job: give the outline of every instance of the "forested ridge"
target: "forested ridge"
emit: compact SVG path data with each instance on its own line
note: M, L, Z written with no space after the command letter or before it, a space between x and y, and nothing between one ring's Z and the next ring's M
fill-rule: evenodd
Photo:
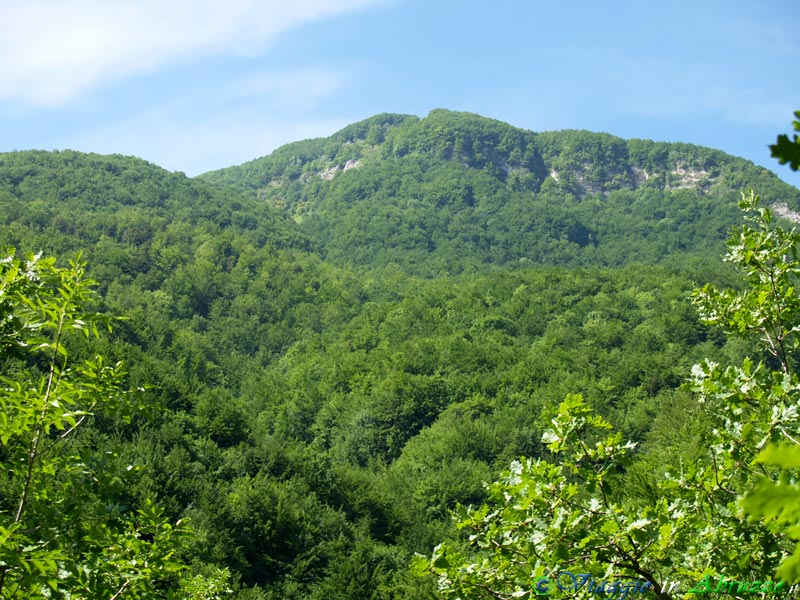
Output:
M200 178L245 192L289 213L318 244L323 257L336 265L380 267L391 263L420 276L482 271L489 268L534 265L618 266L632 262L673 262L680 257L719 255L718 244L738 218L736 206L740 192L747 187L757 189L766 203L781 201L800 208L799 192L764 169L716 150L685 144L620 139L611 135L577 131L535 133L472 114L435 110L424 118L384 114L352 125L327 138L289 144L256 161L204 175Z
M800 192L749 162L704 147L623 139L581 131L533 133L481 117L439 110L420 118L382 114L344 129L330 138L293 143L262 159L192 179L134 158L73 152L0 153L0 243L18 250L4 261L0 348L3 381L47 375L47 364L39 355L28 355L8 304L20 301L24 315L40 306L43 316L26 316L31 331L46 318L52 290L83 289L54 267L21 259L29 252L86 262L97 297L83 292L74 296L92 311L92 319L75 314L71 324L87 336L66 336L44 345L73 362L99 354L108 366L123 363L111 389L137 390L134 405L124 410L109 400L107 410L83 416L80 406L42 435L65 441L46 446L52 469L31 484L20 464L38 457L32 440L15 445L0 434L0 459L6 476L0 484L0 592L5 597L31 597L3 582L39 577L41 597L65 597L61 585L109 597L242 598L438 598L436 572L440 582L460 551L469 557L464 531L456 528L452 513L459 506L477 507L503 494L486 486L521 457L554 457L552 425L569 416L611 423L632 446L613 498L640 505L657 505L663 481L652 478L665 464L690 463L706 449L703 434L714 418L698 409L697 392L686 385L694 364L737 364L759 356L758 336L729 337L701 321L692 291L710 282L721 289L744 290L745 283L723 259L725 239L743 215L736 206L742 192L754 187L762 196L762 206L782 202L800 210ZM38 522L58 521L47 505L56 492L86 482L83 517L76 506L62 511L76 522L103 512L110 521L105 534L66 529L60 533L86 560L106 544L117 523L132 523L142 544L127 550L147 553L164 571L131 575L121 550L109 573L93 579L77 560L73 575L51 575L47 543L28 545L38 563L26 563L22 546L11 545L26 507ZM34 419L6 398L4 423L17 424L21 441ZM93 334L86 323L123 316ZM55 473L65 465L85 465L59 480ZM415 553L432 557L430 566L410 564ZM191 532L174 525L186 518Z

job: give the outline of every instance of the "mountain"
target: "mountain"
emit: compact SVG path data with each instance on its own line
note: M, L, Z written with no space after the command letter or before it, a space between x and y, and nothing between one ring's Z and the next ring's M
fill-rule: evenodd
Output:
M329 138L293 143L260 160L192 179L132 157L63 152L0 153L0 243L67 259L81 253L102 294L95 309L125 318L95 342L69 335L73 355L100 353L108 362L125 361L128 386L143 408L130 423L115 414L97 414L64 452L80 451L110 479L122 473L106 504L129 514L151 497L173 522L188 516L199 535L184 551L193 574L213 576L224 566L237 599L432 598L432 582L412 577L408 565L415 552L429 554L442 539L459 537L450 514L457 506L484 502L487 482L519 456L544 456L542 435L564 395L580 392L590 406L640 446L620 493L647 501L659 491L645 478L679 449L687 465L698 439L694 398L680 386L700 359L733 364L753 352L748 340L729 341L704 326L688 298L698 281L734 281L720 261L724 231L741 218L735 206L740 190L752 186L788 211L800 208L799 192L749 163L706 148L631 140L584 132L533 133L475 116L436 110L425 118L384 114L348 127ZM3 377L40 367L1 356ZM0 515L12 514L6 489L0 482Z
M742 190L753 188L784 217L800 209L800 192L764 169L716 150L689 145L622 139L610 135L577 131L535 133L472 114L435 110L425 117L383 114L349 126L328 138L296 142L254 161L190 179L135 158L64 152L21 152L0 154L0 220L6 244L62 255L80 250L99 268L98 253L113 277L166 262L156 255L163 241L179 235L194 241L184 248L187 258L207 238L240 231L256 247L267 245L313 252L337 267L398 267L411 274L430 276L540 265L593 266L687 262L721 254L726 233L739 219L736 203Z
M204 244L224 244L227 238L258 248L265 246L306 250L312 245L285 214L241 194L218 188L178 173L172 173L138 158L115 155L105 156L68 151L58 152L29 151L0 154L0 228L2 245L63 257L75 256L79 251L92 265L95 278L107 285L110 281L139 279L146 288L156 288L179 267L189 264Z
M654 264L684 256L719 255L728 230L738 219L736 205L741 191L753 187L768 203L783 202L790 208L800 208L800 192L751 162L712 149L686 144L621 139L607 134L573 131L535 133L476 115L434 109L427 117L383 114L349 126L328 138L292 143L254 161L202 175L203 180L250 195L290 214L308 236L317 241L324 258L341 266L380 266L394 263L410 273L429 275L539 264L615 266L635 262Z

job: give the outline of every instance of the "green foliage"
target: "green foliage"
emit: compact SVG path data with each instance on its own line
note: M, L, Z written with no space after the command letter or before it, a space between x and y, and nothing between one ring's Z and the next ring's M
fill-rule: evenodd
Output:
M756 334L773 367L746 359L740 368L724 368L707 360L693 367L690 385L700 404L701 450L659 456L662 472L637 472L633 447L618 434L604 434L611 424L594 414L580 396L568 395L541 438L555 458L553 462L530 458L514 461L510 470L488 488L488 504L461 512L458 527L469 534L465 541L440 543L429 557L417 555L413 567L418 574L434 573L442 598L535 597L534 581L566 570L606 577L629 577L645 579L658 594L667 594L662 585L669 579L694 581L719 573L745 580L765 581L775 573L787 581L797 581L799 556L784 557L798 531L798 488L786 475L776 484L764 465L786 467L800 462L796 455L800 383L794 371L798 309L794 291L797 281L797 234L771 227L770 211L758 208L758 196L743 195L741 209L756 213L753 227L746 226L732 234L727 257L743 274L748 285L744 291L720 290L709 284L694 295L703 318L733 334ZM649 499L626 493L627 476L636 472L659 494ZM766 444L791 441L793 450L784 452ZM743 508L764 521L746 519Z
M768 445L756 458L756 462L783 470L778 482L763 476L743 500L742 505L745 511L755 518L762 519L776 531L783 532L792 539L800 538L800 487L797 482L796 473L800 463L800 447L796 444L779 443ZM784 560L777 571L777 576L786 581L800 581L800 543L791 555Z
M181 580L179 590L174 596L176 600L222 600L232 597L234 591L231 585L230 580L231 575L229 569L225 568L220 569L218 568L208 575L202 573L194 575L190 577L185 577Z
M204 175L203 179L251 193L291 215L309 237L318 241L326 260L342 266L382 267L393 263L408 272L425 277L533 265L618 265L632 263L674 263L677 255L714 255L737 217L733 201L745 187L759 188L766 199L800 206L799 193L765 170L715 150L684 144L665 144L579 131L534 133L475 115L436 109L423 119L399 115L380 115L347 128L328 138L291 144L255 161Z
M719 326L733 334L757 334L765 348L786 374L795 367L793 357L800 343L797 334L800 329L800 300L796 288L800 267L798 252L800 236L795 230L787 231L782 228L771 228L772 215L769 209L758 207L759 197L751 193L743 198L739 205L743 211L756 211L756 216L746 218L753 226L747 224L734 231L728 243L727 261L732 262L745 277L748 287L744 292L729 290L720 291L709 284L695 296L702 316L708 323Z
M125 474L112 472L108 463L95 463L80 439L81 431L99 410L129 418L132 405L121 388L124 375L120 364L107 365L101 356L74 361L69 347L77 335L87 340L99 338L99 326L108 326L108 320L92 310L94 281L86 278L84 264L71 263L69 268L57 268L53 260L31 256L21 260L12 253L0 262L0 304L5 315L2 348L4 374L0 382L0 598L99 597L157 597L157 585L183 567L174 555L186 530L184 526L172 526L161 511L148 501L134 512L119 504Z
M592 466L573 454L609 437L637 444L624 450L626 467L609 466L592 494L583 488L569 501L602 501L601 488L610 495L604 523L617 513L637 521L630 506L653 511L671 480L663 475L665 464L688 479L681 497L725 495L702 485L712 446L724 477L736 468L723 460L728 447L706 433L728 417L720 402L731 394L698 372L697 387L708 387L708 400L700 405L678 388L692 364L708 357L707 371L719 382L722 364L740 364L758 333L731 340L704 328L687 299L695 280L742 287L714 256L736 211L729 199L744 185L758 185L769 199L798 200L795 192L749 164L697 146L634 141L583 132L536 134L472 115L435 110L430 116L378 115L327 138L291 144L260 160L194 180L128 157L36 152L0 154L0 237L24 249L86 255L102 296L90 299L92 311L127 315L107 336L68 336L69 376L96 354L106 357L95 372L124 360L128 371L117 389L147 387L147 405L132 411L137 394L113 394L52 450L79 458L50 476L49 499L59 490L73 490L71 504L51 504L66 540L91 564L94 546L116 547L116 562L155 541L151 531L190 516L197 539L180 554L193 564L192 575L160 579L148 588L152 595L250 598L432 598L435 582L411 577L406 566L414 552L430 554L436 543L458 535L448 514L458 505L482 506L490 493L482 484L521 454L553 466L564 456L581 470ZM45 355L32 356L11 291L0 299L2 374L13 382L47 373ZM564 447L548 451L543 435L564 396L579 390L584 400L568 409L588 423L581 435L561 422ZM764 366L729 372L729 381L766 398L785 381L770 374L779 361L769 357ZM754 437L767 435L746 398L734 419ZM85 515L108 526L105 534L96 527L84 543ZM157 498L162 511L145 517L146 498ZM13 276L5 284L24 295L25 278ZM721 548L738 544L720 533ZM613 421L620 433L596 426ZM717 518L706 508L696 518ZM568 485L579 476L565 470ZM606 267L633 262L649 266Z
M794 430L787 427L786 422L793 420L797 409L797 393L800 388L796 371L796 357L799 341L796 334L800 331L800 303L796 290L800 276L798 253L799 233L771 227L771 212L758 206L758 197L750 193L739 205L745 210L756 212L756 216L750 218L757 228L744 227L733 234L727 259L734 262L747 279L748 288L744 293L720 292L708 285L698 296L698 302L707 320L737 334L758 334L764 348L781 371L766 373L760 367L751 372L749 363L736 377L738 389L747 389L747 394L729 396L729 403L733 410L741 413L747 400L772 411L769 421L763 416L749 428L753 433L746 448L752 453L770 443L754 459L756 463L785 469L798 466L798 442ZM800 492L795 481L784 475L778 483L766 476L760 478L741 504L748 513L780 528L775 531L794 540L800 532ZM793 582L800 580L800 549L796 548L794 553L783 561L777 572L782 579Z
M772 156L778 160L780 164L784 164L788 163L791 169L796 171L800 169L800 138L795 133L791 139L786 134L782 134L777 137L776 144L770 146ZM795 119L792 124L795 131L800 131L800 111L795 111Z
M532 458L515 461L501 479L488 487L489 504L479 509L463 509L458 527L469 535L471 551L467 557L453 546L445 544L436 547L430 560L418 555L414 561L414 568L420 575L430 570L438 576L440 594L446 598L489 598L506 597L533 598L538 594L532 585L538 577L552 575L562 567L588 572L611 565L617 573L629 570L651 582L659 592L654 565L645 560L644 549L652 544L652 532L671 521L668 514L661 521L652 518L660 510L651 508L619 506L611 501L611 491L618 481L613 472L625 464L635 444L623 443L620 433L604 434L611 427L607 421L593 414L581 396L570 395L561 404L543 438L551 452L561 460L556 464ZM590 444L584 441L586 435L595 439Z

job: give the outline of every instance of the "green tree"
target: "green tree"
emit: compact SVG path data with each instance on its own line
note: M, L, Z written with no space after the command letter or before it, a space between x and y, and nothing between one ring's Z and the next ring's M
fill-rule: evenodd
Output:
M779 478L762 476L743 502L744 509L753 517L762 519L777 531L783 531L794 540L800 538L800 486L797 482L797 470L800 465L800 441L787 435L789 443L770 444L756 457L756 461L780 470ZM794 229L788 234L779 229L775 232L782 254L778 263L781 267L776 274L772 256L768 263L758 262L760 257L751 260L753 272L768 276L762 287L775 287L784 298L773 309L773 317L764 321L771 324L771 328L760 327L764 339L773 340L770 345L786 372L796 364L794 357L799 343L797 337L800 318L795 288L800 274L797 256L797 247L800 237ZM797 171L800 167L800 139L796 134L791 141L786 135L779 135L776 144L771 146L772 156L778 159L781 164L789 163L791 169ZM777 572L781 578L791 581L800 581L800 542L795 547L793 553L782 562ZM800 132L800 111L796 111L793 128Z
M780 134L777 139L776 144L770 146L772 156L777 159L782 164L789 163L791 169L797 171L800 167L800 137L794 133L791 139L785 134ZM795 131L800 131L800 111L795 111L795 119L792 124Z
M745 275L746 290L720 290L710 284L694 294L703 319L733 334L755 337L765 356L760 363L747 358L741 366L726 368L707 360L693 367L690 386L697 395L696 414L686 416L704 423L697 455L674 453L658 457L666 472L649 474L649 485L660 492L649 499L625 492L634 446L610 431L612 425L592 412L580 396L567 396L543 436L553 460L521 459L489 487L489 501L484 507L463 509L458 527L469 534L466 542L439 544L430 557L418 556L413 563L417 573L435 573L444 598L531 598L540 593L536 581L557 578L561 571L592 574L619 593L624 580L635 580L665 599L675 592L665 582L678 580L709 586L710 577L730 580L768 582L790 549L797 527L784 532L781 527L799 515L783 501L800 497L800 493L785 474L780 484L774 484L775 466L794 467L796 452L783 459L758 453L771 443L798 444L800 384L793 367L800 329L800 301L796 293L800 264L797 251L800 234L772 226L770 210L758 207L758 197L751 193L743 197L740 208L755 215L730 238L727 258ZM742 509L742 500L758 481L757 494L746 499L744 507L765 520L748 518ZM785 567L777 574L785 580L796 581L798 572Z
M72 262L68 268L57 268L54 260L31 256L22 260L13 253L0 261L0 360L3 375L0 379L0 598L88 598L159 597L169 578L183 567L174 554L187 530L182 524L173 526L153 503L146 500L136 511L123 505L126 473L115 473L114 456L99 457L82 435L93 416L100 410L110 417L128 418L135 403L123 389L124 372L121 364L107 364L101 356L79 359L81 341L99 338L101 326L109 326L109 319L90 309L94 302L93 281L85 277L83 264Z

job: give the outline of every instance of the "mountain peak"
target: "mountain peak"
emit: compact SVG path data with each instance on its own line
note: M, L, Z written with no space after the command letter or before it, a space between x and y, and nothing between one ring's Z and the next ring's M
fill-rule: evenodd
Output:
M202 178L252 195L289 213L311 237L321 240L327 259L343 264L371 264L392 262L422 274L433 268L456 271L526 262L554 264L620 264L634 260L657 262L677 253L720 253L726 232L738 219L737 200L742 190L755 188L768 204L781 201L790 209L800 209L800 193L767 170L717 150L686 144L624 139L610 134L570 130L537 133L474 114L436 108L423 118L407 115L381 114L349 126L329 137L291 144L243 165L207 174Z

